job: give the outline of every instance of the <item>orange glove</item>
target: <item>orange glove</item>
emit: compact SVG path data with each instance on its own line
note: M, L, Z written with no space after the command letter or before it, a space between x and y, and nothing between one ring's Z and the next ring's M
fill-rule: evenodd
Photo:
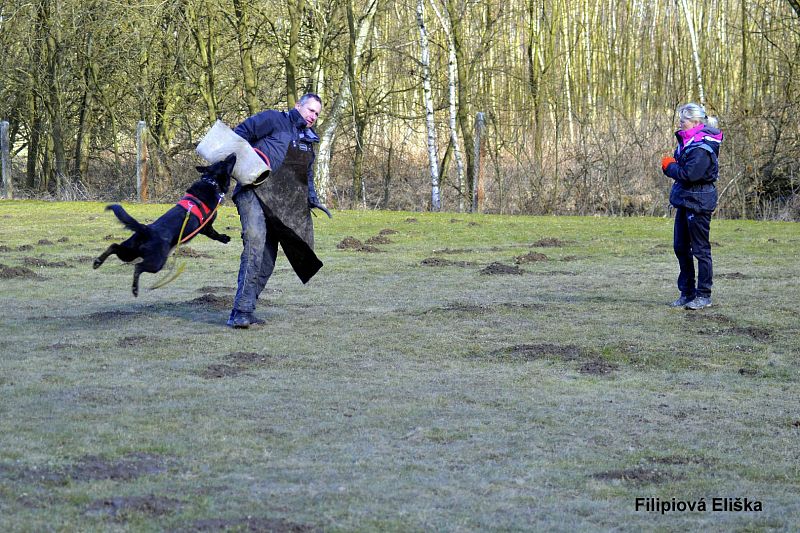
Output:
M665 172L668 166L673 163L677 163L674 157L668 156L670 157L663 157L661 161L661 165L662 171L664 171Z

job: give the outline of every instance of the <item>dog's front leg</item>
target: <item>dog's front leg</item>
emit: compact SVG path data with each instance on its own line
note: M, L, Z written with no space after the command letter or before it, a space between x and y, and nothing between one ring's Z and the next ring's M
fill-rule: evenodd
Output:
M207 224L201 232L208 237L214 240L227 244L231 240L230 236L223 234L218 233L211 224Z

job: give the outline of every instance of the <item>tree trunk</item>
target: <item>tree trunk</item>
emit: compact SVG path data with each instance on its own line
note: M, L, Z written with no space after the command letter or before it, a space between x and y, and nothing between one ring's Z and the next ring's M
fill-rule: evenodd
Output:
M185 6L184 11L189 31L194 41L197 50L200 74L197 81L198 89L205 104L209 124L213 124L219 116L216 88L217 35L215 25L210 8L205 2L194 3L189 1ZM198 9L204 9L205 13L198 13Z
M437 211L441 210L441 203L439 187L438 156L437 151L435 121L431 89L430 56L427 33L424 18L424 0L417 0L416 14L420 35L420 44L424 103L425 109L429 168L431 184L431 211Z
M285 65L287 104L289 108L293 108L298 97L297 92L298 52L300 31L304 12L304 0L289 0L287 3L290 24L289 31L288 48L284 63Z
M800 16L800 1L796 0L787 0L790 5L794 10L796 13L799 18Z
M441 176L445 174L445 163L451 147L456 161L456 186L459 198L458 203L458 212L464 212L464 163L457 131L457 69L458 62L449 19L446 19L436 6L435 0L429 0L445 32L448 44L448 100L449 118L448 123L450 134L450 141L446 155L443 161Z
M92 82L92 70L96 68L93 57L93 35L88 33L86 43L86 64L83 69L83 94L79 110L79 120L73 160L73 175L75 180L81 182L85 179L88 168L88 153L86 139L91 121L91 114L94 97Z
M464 141L466 147L474 146L474 137L472 132L473 124L470 111L468 90L469 84L464 37L464 16L458 12L455 0L446 0L448 17L451 22L452 42L454 49L457 63L458 83L458 104L457 117ZM467 197L473 198L475 194L475 163L474 150L467 150Z
M332 188L330 182L330 164L331 152L336 130L343 112L350 100L351 95L350 90L351 81L348 72L354 71L359 62L368 36L371 30L378 4L378 0L370 0L358 22L354 36L351 32L347 58L347 62L352 63L353 67L346 69L339 86L339 90L329 111L328 116L324 121L320 144L316 159L315 182L319 197L327 203L332 203ZM353 11L352 4L353 0L349 0L348 10Z
M698 46L697 37L694 25L692 13L690 11L687 0L681 0L681 5L682 5L691 41L693 58L696 72L696 78L699 97L699 103L701 107L705 108L705 97L702 76L702 72Z
M233 0L235 21L236 34L242 71L242 87L244 100L248 111L248 115L253 115L259 111L259 107L257 95L258 87L255 71L252 52L252 43L250 35L249 20L249 15L250 3L244 0Z
M63 118L62 110L63 108L61 83L63 48L59 23L52 20L54 13L50 13L48 20L46 42L47 66L47 82L46 86L47 96L45 103L50 121L50 133L54 158L53 179L50 183L50 191L57 195L62 195L66 182L66 155L63 134L62 122ZM55 10L57 15L59 7L56 0Z

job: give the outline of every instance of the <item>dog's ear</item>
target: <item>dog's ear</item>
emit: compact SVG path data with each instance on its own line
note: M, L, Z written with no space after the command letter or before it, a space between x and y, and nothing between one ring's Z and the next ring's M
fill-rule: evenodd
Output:
M227 170L227 174L231 174L235 165L236 161L236 154L232 153L224 160Z

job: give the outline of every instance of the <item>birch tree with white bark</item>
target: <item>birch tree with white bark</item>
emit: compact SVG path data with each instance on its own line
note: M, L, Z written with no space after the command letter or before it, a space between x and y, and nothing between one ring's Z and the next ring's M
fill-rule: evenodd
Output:
M420 47L424 103L425 107L428 157L431 186L431 211L438 211L442 208L439 188L439 181L438 158L436 140L436 128L431 87L430 58L430 51L424 17L424 0L417 0L416 14L418 27L420 32Z

